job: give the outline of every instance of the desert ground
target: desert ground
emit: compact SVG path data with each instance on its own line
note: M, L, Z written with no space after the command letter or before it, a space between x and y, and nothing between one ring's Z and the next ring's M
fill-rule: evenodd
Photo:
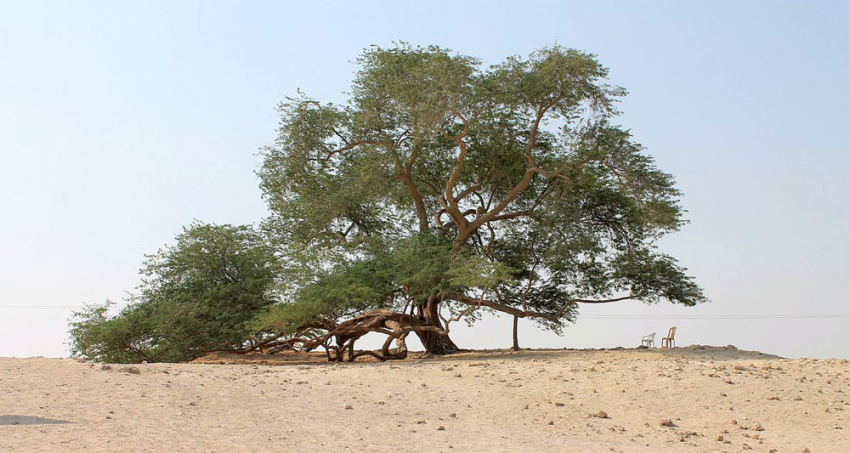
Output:
M466 452L607 451L624 452L681 451L850 452L850 363L846 360L789 359L727 347L692 346L670 350L556 350L471 352L441 357L417 357L395 362L320 363L318 356L213 356L200 363L175 364L105 365L67 359L0 359L0 451L242 452L275 451L369 451Z

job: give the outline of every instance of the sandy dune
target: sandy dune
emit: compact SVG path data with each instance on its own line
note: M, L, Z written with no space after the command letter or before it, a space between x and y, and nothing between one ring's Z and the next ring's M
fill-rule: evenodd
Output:
M419 358L396 363L294 364L277 367L287 359L274 359L268 364L153 364L134 366L89 364L65 359L0 359L0 451L207 451L211 452L262 451L621 451L775 451L850 452L850 363L846 360L789 360L758 353L698 346L673 350L542 351L466 353L437 359Z

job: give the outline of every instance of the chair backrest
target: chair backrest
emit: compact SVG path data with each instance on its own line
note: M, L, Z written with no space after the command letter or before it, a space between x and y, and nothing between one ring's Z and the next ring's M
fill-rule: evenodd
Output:
M649 340L654 340L654 338L656 334L654 331L653 333L649 335Z
M677 328L677 327L674 326L669 329L669 330L667 338L672 339L674 339Z

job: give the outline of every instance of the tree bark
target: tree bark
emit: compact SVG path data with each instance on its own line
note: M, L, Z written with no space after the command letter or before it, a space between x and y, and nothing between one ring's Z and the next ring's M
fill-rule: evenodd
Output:
M458 351L460 350L450 338L447 334L431 331L416 331L417 335L422 343L427 353L434 354L445 354ZM439 316L439 301L436 295L431 295L420 307L420 315L423 322L427 325L444 329Z
M513 344L512 349L515 351L519 351L520 349L518 342L518 322L519 318L516 316L514 316L513 321Z

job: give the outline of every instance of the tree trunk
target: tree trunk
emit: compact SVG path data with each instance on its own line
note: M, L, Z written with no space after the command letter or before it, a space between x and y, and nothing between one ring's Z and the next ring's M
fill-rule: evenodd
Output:
M520 350L518 342L518 317L514 315L513 322L513 344L512 348L515 352Z
M434 354L444 354L460 350L449 337L447 334L441 334L437 332L429 331L416 331L417 334L427 353ZM431 295L420 307L420 316L422 320L426 325L443 328L439 315L439 301L435 295Z
M417 332L419 338L425 348L426 352L432 354L445 354L458 351L460 350L447 335L440 334L435 332L427 331Z

